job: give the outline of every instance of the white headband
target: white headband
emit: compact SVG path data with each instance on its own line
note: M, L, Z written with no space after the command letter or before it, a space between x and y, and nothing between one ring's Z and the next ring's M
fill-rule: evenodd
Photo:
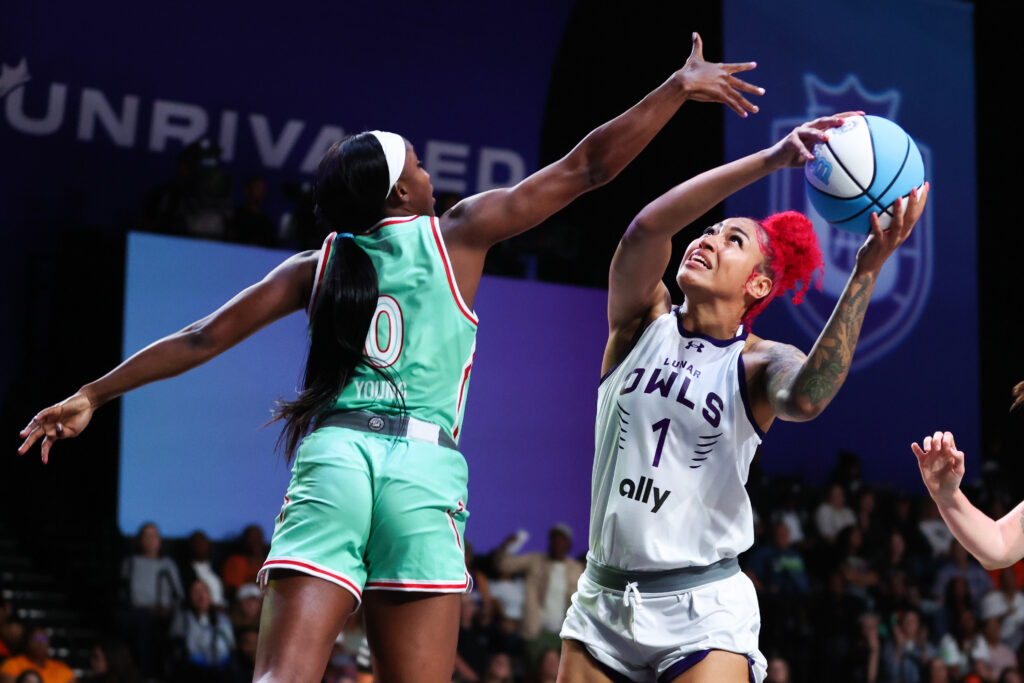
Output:
M404 167L406 158L406 148L404 138L394 133L375 130L369 132L377 139L384 151L389 173L389 184L385 196L385 200L395 185Z

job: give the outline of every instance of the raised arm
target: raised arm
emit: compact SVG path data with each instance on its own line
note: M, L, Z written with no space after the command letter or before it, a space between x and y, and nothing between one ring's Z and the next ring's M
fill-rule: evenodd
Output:
M941 515L956 538L986 569L997 569L1009 566L1024 557L1024 501L999 520L995 521L973 506L960 489L960 483L965 472L964 453L956 448L954 437L950 432L937 432L932 436L925 437L920 447L916 442L910 445L918 461L923 480Z
M843 115L821 118L798 127L772 147L705 172L673 188L644 207L627 228L613 258L609 274L609 325L612 338L622 338L627 342L644 317L655 317L668 308L667 290L662 283L662 277L670 259L673 236L733 193L775 171L814 158L809 149L827 136L827 129L841 125Z
M906 240L924 210L929 192L929 184L925 183L922 189L912 191L908 201L897 199L890 227L882 231L876 214L872 213L870 234L857 253L855 266L830 318L807 357L790 345L764 342L767 362L764 378L767 385L767 398L773 416L790 421L807 421L819 415L835 396L848 374L868 303L881 267L896 248Z
M76 437L87 426L94 411L107 402L131 390L148 383L177 375L207 361L243 340L266 325L304 307L309 298L318 253L311 251L298 254L281 263L261 281L242 291L216 311L138 352L101 378L85 385L70 397L38 413L20 433L24 441L17 451L24 455L40 438L42 461L47 463L51 445L58 439Z
M496 243L534 227L584 193L610 181L638 155L687 100L725 103L742 116L758 110L741 92L763 94L763 90L736 78L734 74L755 68L755 63L721 64L703 61L701 37L694 32L692 52L684 66L632 108L591 132L564 157L531 175L513 187L485 192L463 200L442 217L441 224L463 296L471 304L487 250Z

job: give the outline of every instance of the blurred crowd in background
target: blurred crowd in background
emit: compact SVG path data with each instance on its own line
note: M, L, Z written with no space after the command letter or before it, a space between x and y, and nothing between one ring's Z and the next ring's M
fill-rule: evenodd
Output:
M755 460L747 486L756 510L755 545L740 557L742 567L757 589L762 616L761 649L769 660L769 682L802 681L1019 683L1024 659L1024 563L988 573L954 540L928 497L914 497L862 481L858 456L842 452L826 485L809 488L796 479L770 479ZM113 625L85 653L60 645L61 633L48 627L44 611L22 607L17 586L0 586L0 683L24 683L39 674L43 683L77 681L136 683L144 681L232 683L252 680L262 595L255 579L269 549L261 526L248 526L234 542L213 542L199 529L186 539L162 540L156 523L147 523L127 544L119 576L108 577L120 587L120 598L107 615L93 615L96 623ZM528 534L511 532L500 546L482 552L467 541L467 565L473 577L473 592L463 595L458 654L453 680L462 683L555 683L560 653L559 628L586 560L584 532L556 522L550 527L544 552L522 552ZM366 683L372 680L371 657L358 611L339 635L323 680L327 683ZM989 467L983 485L969 494L990 514L998 518L1012 506L999 472Z

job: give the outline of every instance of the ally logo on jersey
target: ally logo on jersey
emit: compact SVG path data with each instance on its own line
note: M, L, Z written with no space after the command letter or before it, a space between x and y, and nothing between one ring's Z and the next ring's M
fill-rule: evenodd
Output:
M917 323L928 299L934 262L932 205L928 204L918 224L907 239L886 262L879 275L864 321L852 366L854 370L865 367L884 356L897 347ZM807 198L802 168L784 170L771 176L771 213L797 208L807 215L813 222L825 264L822 290L809 287L803 303L795 305L787 298L785 302L792 317L812 342L828 321L854 267L857 252L864 240L863 236L845 232L831 226L818 215ZM803 115L772 120L771 140L777 140L805 120L844 111L859 110L897 121L901 94L896 89L875 93L866 90L856 75L851 74L838 84L830 86L813 74L803 75L808 107ZM925 163L925 177L933 177L930 148L915 138Z

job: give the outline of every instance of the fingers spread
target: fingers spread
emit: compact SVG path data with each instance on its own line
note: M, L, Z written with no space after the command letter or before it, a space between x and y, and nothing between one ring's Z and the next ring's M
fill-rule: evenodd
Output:
M23 454L29 450L36 441L42 436L42 432L37 429L33 429L29 434L22 444L18 449L18 454Z
M916 442L911 444L911 449L915 455L919 460L923 459L926 455L926 454Z
M729 73L734 73L752 70L757 67L757 63L753 61L749 62L739 63L729 63L723 65Z
M878 239L883 239L882 230L877 212L871 212L869 219L870 225L869 234L874 236Z
M703 60L702 47L702 40L698 32L692 32L692 48L690 57Z
M766 92L763 87L755 86L741 79L731 76L729 78L729 83L733 88L753 94L762 95Z

